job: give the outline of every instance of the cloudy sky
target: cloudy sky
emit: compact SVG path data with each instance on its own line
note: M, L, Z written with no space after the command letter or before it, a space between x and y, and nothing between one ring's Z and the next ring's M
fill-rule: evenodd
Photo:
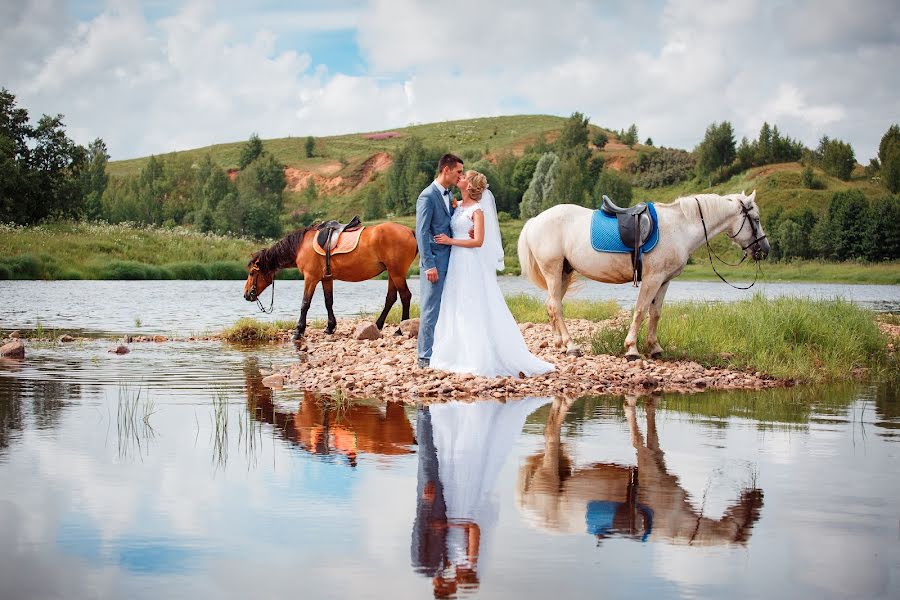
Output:
M80 144L103 137L114 160L245 139L254 131L264 138L332 134L387 129L417 123L506 114L534 113L564 115L581 110L597 125L618 129L636 122L642 140L650 135L657 145L694 148L710 121L730 120L739 136L755 137L764 119L811 146L824 134L850 142L864 165L874 155L883 132L900 118L900 5L889 0L724 0L714 3L691 0L556 2L529 0L311 0L218 1L206 0L4 0L0 5L0 85L10 90L31 115L63 113L69 134Z

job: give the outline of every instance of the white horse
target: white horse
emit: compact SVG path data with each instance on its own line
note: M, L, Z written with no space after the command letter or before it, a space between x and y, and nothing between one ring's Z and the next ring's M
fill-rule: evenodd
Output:
M658 217L659 241L652 251L643 255L642 284L635 307L632 323L624 343L626 359L633 360L640 358L637 346L637 337L644 315L649 311L647 344L651 358L659 358L663 351L657 340L657 327L664 298L670 281L682 272L691 254L710 239L723 232L727 232L732 241L757 261L767 257L770 247L761 225L755 190L748 196L743 193L726 195L705 194L680 198L669 204L654 204ZM630 254L597 252L592 248L590 237L592 209L570 204L562 204L551 207L525 223L518 241L518 255L523 274L539 287L548 291L547 309L556 347L565 348L567 354L580 355L580 350L573 341L563 320L562 300L577 273L604 283L628 283L634 280Z

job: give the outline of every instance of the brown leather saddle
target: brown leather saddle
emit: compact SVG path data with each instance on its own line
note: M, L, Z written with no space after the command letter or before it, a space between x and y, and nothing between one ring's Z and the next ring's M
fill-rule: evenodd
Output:
M622 208L613 203L609 197L603 194L600 210L607 214L617 218L618 230L622 243L631 250L633 274L633 282L635 286L641 279L642 264L640 248L649 240L653 232L653 221L647 203L641 202L631 207Z
M346 231L353 231L358 229L362 226L358 215L352 218L348 223L342 224L336 220L331 220L323 222L316 227L318 232L316 239L319 246L325 250L325 258L326 264L324 278L332 278L331 267L331 255L332 251L337 244L341 234Z

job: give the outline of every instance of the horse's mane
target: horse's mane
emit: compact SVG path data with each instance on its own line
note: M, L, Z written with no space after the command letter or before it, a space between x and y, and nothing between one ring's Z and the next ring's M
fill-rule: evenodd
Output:
M696 216L697 212L697 200L701 204L704 215L711 220L718 220L720 217L730 215L735 209L735 204L729 201L734 199L735 194L724 195L714 194L696 194L690 196L680 197L668 205L673 206L679 206L684 214L691 217Z
M293 263L296 258L297 250L302 243L304 237L308 232L316 229L317 224L315 223L304 228L295 230L282 239L271 246L260 250L253 254L248 264L248 269L256 260L261 271L270 271L282 268L286 265Z

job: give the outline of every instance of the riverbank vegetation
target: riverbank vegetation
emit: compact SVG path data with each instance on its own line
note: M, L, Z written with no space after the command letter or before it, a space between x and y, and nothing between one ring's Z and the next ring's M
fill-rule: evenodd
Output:
M873 312L842 300L814 300L784 297L770 300L756 294L752 299L730 302L667 304L659 324L658 337L668 359L693 360L703 365L756 370L779 378L810 382L838 381L865 374L882 375L898 368L897 360L888 353L886 336L878 329ZM599 332L590 342L595 353L620 354L630 321L625 321ZM639 348L644 343L645 327L639 337Z
M469 167L486 172L498 204L509 274L517 274L516 241L524 219L563 201L595 208L604 193L623 205L645 200L661 202L700 192L728 193L755 189L771 247L769 278L898 283L889 273L900 259L900 126L891 125L881 139L877 156L864 167L857 164L851 145L824 135L813 149L764 122L755 138L736 141L731 123L712 123L693 151L655 146L649 136L641 145L636 123L620 130L597 126L577 111L568 118L540 115L505 116L418 125L378 133L262 140L254 134L246 141L112 163L100 138L83 148L66 136L62 115L44 116L33 125L10 91L3 89L0 97L0 207L0 223L52 228L73 222L130 224L163 232L155 244L146 236L137 244L98 236L91 226L70 225L65 246L47 236L31 236L8 227L0 232L0 278L235 278L252 250L295 228L326 217L344 219L360 213L366 221L393 220L412 226L415 198L431 179L438 157L449 150L458 153ZM818 262L858 264L852 269L803 268ZM725 237L713 241L717 251L735 256ZM688 265L686 277L710 277L708 270ZM210 245L186 243L190 232L205 236Z
M664 351L664 360L690 360L705 366L757 371L776 378L805 383L828 383L868 377L882 378L896 376L900 362L888 349L889 339L876 326L876 314L842 299L825 301L796 298L767 299L757 295L745 301L707 303L699 302L667 304L657 332ZM623 343L630 323L630 311L623 311L615 302L568 301L563 304L566 319L584 319L596 322L608 321L590 340L578 340L595 354L624 355ZM224 339L243 342L275 340L284 330L293 330L294 322L265 323L245 317L221 334ZM542 301L526 296L507 296L507 303L517 322L546 323L548 318ZM400 309L396 306L386 322L391 326L399 323ZM639 347L644 348L646 329L645 324L639 336ZM411 309L411 318L419 318L419 306L414 304ZM373 321L376 315L364 315ZM313 326L324 327L324 322Z

